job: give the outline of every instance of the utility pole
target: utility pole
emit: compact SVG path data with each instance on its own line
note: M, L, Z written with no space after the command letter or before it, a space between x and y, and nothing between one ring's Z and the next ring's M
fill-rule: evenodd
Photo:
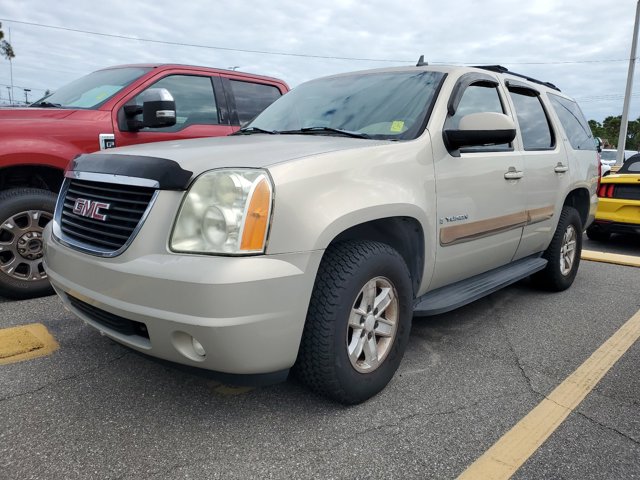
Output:
M628 123L629 108L631 96L636 56L636 52L640 14L640 0L637 1L636 11L632 44L629 65L626 88L623 109L621 120L616 161L616 165L622 165L624 161L624 153L626 142Z
M12 104L11 87L9 86L7 86L9 101L9 105L11 106Z
M13 96L13 90L14 86L13 81L12 60L11 56L10 58L9 56L10 72L10 82L11 86L10 97L10 103L11 103ZM11 44L12 46L11 39L11 29L10 27L8 28L9 44Z
M28 104L28 93L32 91L30 90L32 89L24 88L25 100L25 104L29 105Z

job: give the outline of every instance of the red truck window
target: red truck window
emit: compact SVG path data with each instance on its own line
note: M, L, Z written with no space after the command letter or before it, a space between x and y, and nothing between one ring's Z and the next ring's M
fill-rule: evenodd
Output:
M232 91L235 98L236 107L240 123L241 124L247 123L260 113L268 106L281 96L281 93L275 86L234 80L230 81Z
M153 129L155 131L163 131L167 132L178 131L195 124L204 125L219 125L218 109L210 77L186 75L170 75L158 81L149 88L166 88L172 95L176 103L176 113L177 117L176 126ZM143 105L139 94L134 100L136 104ZM148 131L153 130L145 127L142 131Z

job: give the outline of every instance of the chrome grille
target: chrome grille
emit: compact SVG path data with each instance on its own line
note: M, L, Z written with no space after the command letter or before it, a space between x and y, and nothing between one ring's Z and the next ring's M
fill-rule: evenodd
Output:
M134 236L147 211L156 191L154 188L124 184L120 184L74 179L66 179L62 192L63 198L59 205L56 217L62 234L62 239L73 246L103 254L115 253L123 249ZM78 199L93 202L103 202L109 205L108 209L102 212L107 216L104 220L90 218L74 212L74 208Z

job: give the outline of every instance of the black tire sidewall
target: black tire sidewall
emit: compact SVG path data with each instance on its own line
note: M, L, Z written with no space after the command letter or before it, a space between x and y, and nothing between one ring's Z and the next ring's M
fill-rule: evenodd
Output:
M542 288L553 291L561 291L565 290L571 286L577 274L580 262L580 258L582 247L582 223L579 214L575 208L568 206L564 206L552 241L542 257L548 260L547 267L534 276L536 283ZM561 250L564 240L564 235L569 225L574 227L576 234L576 239L575 256L571 270L568 275L563 275L560 269L560 260Z
M3 222L10 218L17 213L29 210L38 210L45 211L53 215L56 202L56 194L52 192L45 190L30 188L19 188L0 192L0 222ZM52 294L53 290L48 280L29 281L16 279L0 271L0 295L16 299L21 299L32 298Z
M407 269L400 256L385 252L384 254L368 258L360 264L358 269L343 292L340 299L340 306L338 310L333 341L335 377L347 397L352 400L346 403L358 403L376 394L388 384L401 362L410 334L412 314L412 288ZM389 280L393 286L398 298L398 322L396 334L390 350L380 366L370 373L360 373L352 365L348 356L347 346L348 320L354 303L361 289L367 282L376 277L383 277Z
M596 225L593 225L587 228L586 233L589 239L595 241L605 241L609 239L611 235L611 233L603 231L602 228Z

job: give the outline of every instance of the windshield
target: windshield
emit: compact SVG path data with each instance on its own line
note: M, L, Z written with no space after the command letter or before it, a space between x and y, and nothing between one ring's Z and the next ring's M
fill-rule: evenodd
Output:
M601 159L604 160L616 160L617 152L618 151L612 150L602 150L600 154L601 154Z
M78 79L62 87L52 94L35 102L30 106L37 107L49 107L95 109L105 102L120 90L128 85L151 69L142 67L128 67L102 70L94 72Z
M247 133L289 133L335 135L345 134L364 138L387 139L414 139L422 132L427 115L444 74L439 72L421 71L395 71L352 74L315 80L301 85L277 100L242 130Z

